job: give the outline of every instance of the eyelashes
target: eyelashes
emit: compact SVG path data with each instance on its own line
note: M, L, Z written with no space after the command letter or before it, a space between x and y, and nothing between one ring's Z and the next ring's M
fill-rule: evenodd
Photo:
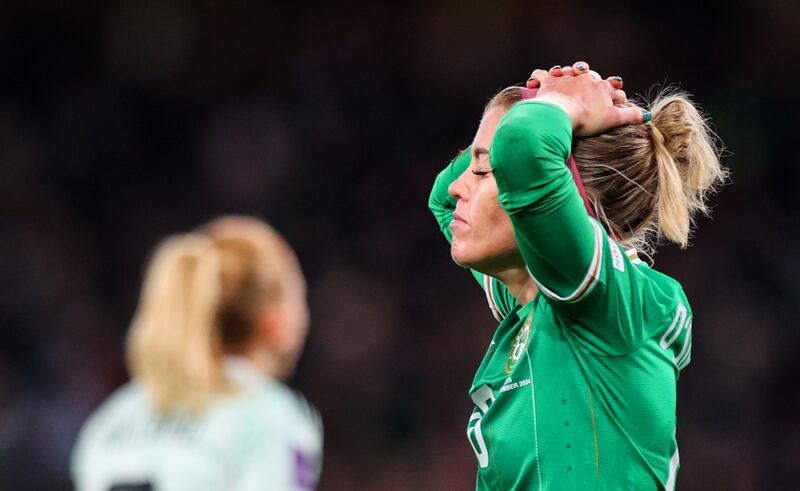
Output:
M491 171L487 170L482 170L474 169L476 170L472 170L472 172L474 175L481 176L485 176L489 174L490 174Z

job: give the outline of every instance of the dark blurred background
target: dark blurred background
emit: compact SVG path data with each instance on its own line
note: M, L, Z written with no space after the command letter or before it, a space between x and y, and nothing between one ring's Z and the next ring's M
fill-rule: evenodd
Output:
M425 203L433 178L455 153L471 141L485 100L499 88L524 81L532 69L584 59L605 75L622 74L628 95L652 93L652 84L674 83L691 92L710 115L724 145L733 180L714 201L714 220L703 219L688 251L666 246L655 258L657 268L681 280L695 310L693 360L679 381L678 423L682 468L678 482L680 490L796 489L800 480L800 386L795 362L800 344L800 208L797 204L800 6L788 0L686 2L471 1L378 3L125 0L113 2L0 2L0 313L0 490L69 490L68 454L82 422L99 402L126 379L122 343L149 252L162 235L190 229L224 212L256 214L274 224L297 249L310 283L313 329L294 385L321 409L327 428L322 490L460 490L474 487L475 462L464 431L472 405L466 393L495 325L479 288L454 264Z

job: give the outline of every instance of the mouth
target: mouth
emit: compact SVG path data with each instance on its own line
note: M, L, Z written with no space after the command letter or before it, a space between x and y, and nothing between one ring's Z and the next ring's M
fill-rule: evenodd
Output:
M467 224L466 220L460 215L457 213L455 213L452 220L449 225L449 228L452 230L466 226Z

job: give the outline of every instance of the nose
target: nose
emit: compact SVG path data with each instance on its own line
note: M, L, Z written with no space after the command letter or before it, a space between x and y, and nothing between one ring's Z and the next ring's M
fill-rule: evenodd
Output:
M458 200L465 199L467 192L467 187L464 181L464 177L465 173L463 173L448 186L448 192L451 197Z

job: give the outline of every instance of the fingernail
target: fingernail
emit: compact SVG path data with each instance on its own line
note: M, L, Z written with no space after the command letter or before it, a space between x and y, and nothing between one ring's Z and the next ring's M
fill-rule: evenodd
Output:
M563 67L560 65L555 65L549 70L560 69Z
M527 79L527 82L529 82L533 80L535 80L535 78L533 77L529 77L531 78Z
M648 110L642 110L643 112L643 122L646 123L652 120L652 113Z
M622 77L618 76L610 76L609 79L617 81L622 82Z
M581 63L576 66L576 70L580 71L584 71L587 70L587 66L585 64Z

